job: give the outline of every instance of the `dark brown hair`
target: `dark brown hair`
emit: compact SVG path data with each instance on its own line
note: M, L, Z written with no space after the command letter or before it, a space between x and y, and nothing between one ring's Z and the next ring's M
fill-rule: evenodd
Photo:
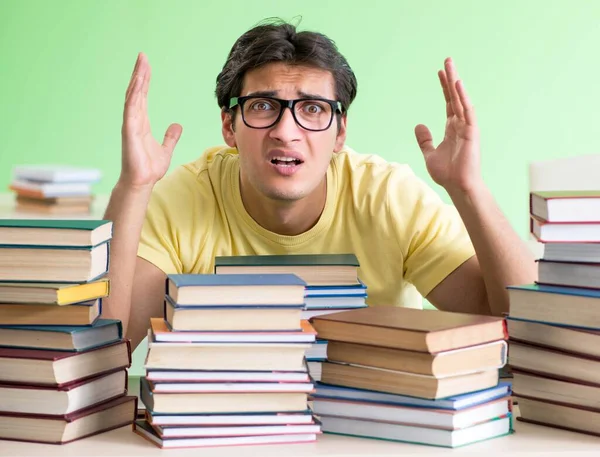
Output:
M336 97L341 103L345 113L357 94L357 80L350 66L333 41L321 33L305 31L298 32L296 26L279 19L269 19L254 27L239 37L233 46L223 67L216 80L216 95L219 106L223 109L228 110L230 98L241 95L243 79L247 71L257 68L269 63L282 62L291 65L302 65L317 68L331 72L334 80Z

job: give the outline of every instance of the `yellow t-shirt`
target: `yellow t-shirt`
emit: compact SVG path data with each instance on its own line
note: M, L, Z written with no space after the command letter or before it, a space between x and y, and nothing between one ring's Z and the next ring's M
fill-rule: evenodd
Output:
M225 147L209 148L197 161L179 167L156 184L151 198L143 227L138 255L167 273L213 273L215 256L234 255L266 255L326 253L354 253L360 262L359 277L367 285L368 305L391 305L421 308L421 295L425 296L449 274L474 254L474 249L461 219L453 206L445 204L434 191L415 175L408 166L389 162L377 156L358 154L348 148L334 155L327 173L327 195L325 207L318 221L310 230L295 236L278 235L263 228L246 211L240 195L239 178L239 158L236 149Z

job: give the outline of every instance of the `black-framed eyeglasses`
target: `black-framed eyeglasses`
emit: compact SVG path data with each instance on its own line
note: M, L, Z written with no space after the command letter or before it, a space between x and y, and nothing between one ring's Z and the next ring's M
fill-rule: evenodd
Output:
M289 100L263 96L242 96L230 98L229 109L240 106L243 121L247 127L258 129L264 129L272 127L278 123L282 116L285 108L289 108L296 123L305 130L314 131L325 131L331 126L334 114L343 112L342 104L338 101L321 98L304 98Z

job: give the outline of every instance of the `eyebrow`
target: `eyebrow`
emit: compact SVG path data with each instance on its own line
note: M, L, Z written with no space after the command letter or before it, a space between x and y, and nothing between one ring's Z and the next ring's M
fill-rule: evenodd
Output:
M272 97L277 98L277 91L269 90L263 91L257 91L249 93L245 96L255 96ZM299 91L298 93L301 98L307 98L311 99L315 98L320 99L327 99L323 96L318 94L306 93L308 92Z

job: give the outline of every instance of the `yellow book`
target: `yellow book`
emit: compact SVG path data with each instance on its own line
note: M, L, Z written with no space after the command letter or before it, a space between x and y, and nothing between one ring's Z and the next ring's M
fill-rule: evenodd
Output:
M109 295L110 285L108 278L103 278L92 282L80 284L66 283L0 283L0 302L7 303L55 304L60 306L92 300L105 297Z

